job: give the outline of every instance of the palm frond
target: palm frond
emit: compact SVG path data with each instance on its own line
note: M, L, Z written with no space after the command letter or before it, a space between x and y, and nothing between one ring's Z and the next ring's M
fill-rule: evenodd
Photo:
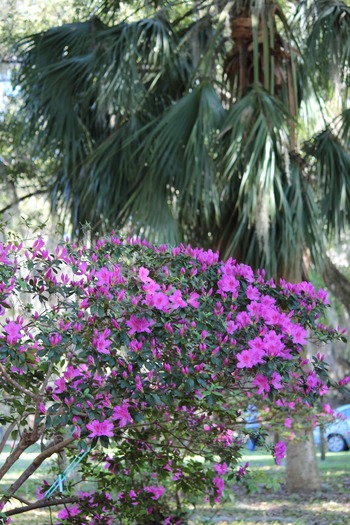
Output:
M215 146L220 126L225 113L214 89L209 83L203 83L186 94L163 114L135 154L142 160L134 193L129 202L131 215L134 216L141 203L158 202L166 192L168 196L165 202L173 209L172 213L181 221L186 221L189 225L197 223L199 207L207 221L214 210L217 217L219 213L219 198L216 186ZM149 214L148 221L160 234L163 224L158 220L151 206L152 220Z
M223 138L226 143L226 153L224 158L223 173L228 180L233 178L242 165L248 167L242 175L243 180L253 181L256 173L261 172L261 168L265 165L267 156L265 150L267 138L272 140L273 149L283 142L288 148L288 128L290 116L287 108L278 98L271 95L258 86L254 86L246 94L231 107L223 124ZM263 170L262 178L267 174Z
M166 94L166 98L175 97L182 93L189 74L188 65L177 53L177 38L168 22L163 18L156 17L129 23L122 23L101 33L100 38L101 43L95 60L100 65L97 72L99 80L98 105L107 107L112 104L115 110L129 114L138 112L144 101L145 97L152 93L156 93L159 100Z
M341 231L345 228L349 221L350 199L350 155L341 142L338 137L333 134L331 130L327 128L313 138L310 142L305 145L305 152L314 159L314 168L317 178L317 185L321 202L321 212L328 235L334 234L339 235Z
M323 233L319 226L319 213L316 199L309 181L299 161L291 156L288 165L288 171L281 169L273 182L270 194L262 192L256 193L252 201L251 215L242 213L242 210L229 206L233 199L228 198L223 213L223 221L224 227L220 233L220 248L224 257L234 256L256 268L264 268L269 276L282 276L293 281L299 280L306 274L303 265L303 257L306 247L310 249L312 260L320 264L324 252ZM276 211L275 215L269 215L268 199L274 200Z
M308 38L306 43L307 55L307 64L310 70L318 73L317 78L317 82L325 88L330 88L332 81L349 83L350 41L349 37L350 31L350 6L341 0L314 0L311 2L301 2L307 4L306 13L304 20L307 27Z
M41 150L48 147L50 151L69 149L71 156L71 164L75 164L77 160L82 158L89 149L90 134L87 129L88 121L91 117L91 107L89 93L89 88L92 84L91 65L94 55L94 49L97 33L105 26L95 19L85 23L71 24L51 29L44 33L31 36L21 42L23 60L18 73L18 81L21 86L21 93L24 103L25 123L24 130L28 136L36 136L39 142L38 146ZM44 131L39 137L34 132L39 123Z
M167 107L173 98L181 95L186 85L187 65L176 55L176 40L166 21L155 18L109 28L94 20L87 23L63 26L29 38L23 43L25 59L19 74L23 93L28 135L40 123L44 132L38 137L41 149L45 148L62 163L62 169L58 169L52 184L52 203L67 202L73 218L73 230L77 231L80 223L88 222L93 226L102 220L115 223L121 212L121 201L126 211L130 192L137 185L136 174L141 170L132 171L132 161L125 160L133 154L127 147L130 138ZM119 217L129 220L123 213Z
M73 171L60 171L55 178L51 191L55 204L67 202L74 233L78 232L83 224L89 223L93 229L99 225L100 230L113 227L121 229L129 220L129 216L124 216L121 211L129 197L136 183L136 175L139 168L132 160L135 149L138 144L136 139L139 135L139 130L144 128L144 122L135 116L127 120L121 118L116 122L114 131L96 148L84 158L84 162Z
M239 254L240 258L256 267L262 264L271 275L279 274L282 268L290 276L289 264L292 260L294 268L302 263L302 253L311 236L314 240L315 251L320 242L317 236L317 215L311 194L311 188L289 151L288 130L290 116L286 107L277 99L259 87L255 87L231 107L224 124L226 131L223 139L227 141L222 171L227 181L223 195L224 205L223 219L226 226L223 230L220 245L225 256Z
M342 141L347 149L347 151L350 151L350 108L349 108L347 109L346 109L340 114L336 120L337 121L337 125L339 125L340 137Z

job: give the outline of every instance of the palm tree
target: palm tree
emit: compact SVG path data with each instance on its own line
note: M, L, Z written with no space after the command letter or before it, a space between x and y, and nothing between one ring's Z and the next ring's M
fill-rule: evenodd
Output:
M256 266L264 266L273 274L284 273L292 258L297 275L306 245L315 259L322 243L318 219L321 215L329 233L339 232L346 220L349 156L345 146L349 122L349 110L340 106L340 114L332 120L324 105L333 89L342 90L344 102L349 79L349 8L339 0L289 3L266 1L201 1L193 2L155 2L160 8L150 17L109 25L95 16L86 22L66 25L29 37L22 45L22 65L18 76L24 97L27 132L36 134L39 151L56 156L58 168L52 182L51 193L54 204L65 202L75 233L86 221L95 229L128 226L159 241L177 242L183 240L214 245L225 256L233 253ZM311 106L323 125L314 135L314 122L308 114Z
M94 232L109 228L125 228L159 242L189 242L220 249L222 256L232 255L256 267L265 267L269 274L298 280L307 272L306 253L316 264L322 260L325 238L342 232L349 220L350 200L349 109L346 104L350 81L350 6L342 0L275 1L271 0L216 0L148 1L144 10L136 2L123 2L137 7L132 15L130 6L122 17L120 2L105 1L89 20L57 27L28 37L19 45L21 64L17 77L23 99L26 132L34 141L38 155L55 157L57 165L49 190L54 208L64 205L62 214L69 217L74 233L78 235L82 225L89 222ZM304 487L312 483L306 478Z

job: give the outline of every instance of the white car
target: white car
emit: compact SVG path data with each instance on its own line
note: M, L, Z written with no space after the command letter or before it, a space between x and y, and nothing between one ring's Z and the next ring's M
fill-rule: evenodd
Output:
M350 404L343 405L334 410L335 415L339 414L340 417L335 421L326 425L324 430L325 436L328 442L328 450L331 452L340 452L345 450L349 450L350 446ZM320 445L321 438L319 425L314 431L315 444Z

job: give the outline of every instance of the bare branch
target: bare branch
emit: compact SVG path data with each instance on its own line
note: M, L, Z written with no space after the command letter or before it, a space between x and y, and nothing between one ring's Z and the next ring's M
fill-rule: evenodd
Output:
M32 503L28 500L24 498L17 495L14 495L11 497L26 505L31 505Z
M53 367L53 363L51 362L50 362L46 375L40 390L40 396L42 396L45 391L49 380L52 372Z
M27 512L31 510L48 507L66 504L75 503L80 500L78 496L74 496L70 497L64 498L59 498L48 500L43 499L27 505L25 506L12 509L6 512L6 516L11 516Z
M38 419L40 412L40 403L42 399L46 389L49 380L52 373L53 365L52 361L48 367L43 383L37 396L36 409L35 408L34 426L34 430L38 429L39 427Z
M21 475L11 486L6 492L6 497L12 496L22 485L39 467L43 462L46 459L52 455L64 449L77 439L73 436L62 441L51 447L46 449L36 457L33 461L29 466Z
M3 214L14 206L27 199L31 198L32 196L41 195L47 193L47 191L45 190L37 190L35 191L18 198L14 201L6 206L4 208L0 209L0 214Z

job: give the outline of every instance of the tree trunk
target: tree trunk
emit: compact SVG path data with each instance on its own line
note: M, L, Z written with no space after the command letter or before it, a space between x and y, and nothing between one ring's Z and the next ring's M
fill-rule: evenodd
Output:
M286 485L289 492L308 492L320 489L320 481L317 464L315 450L313 435L310 430L307 441L296 441L287 445ZM342 303L350 315L350 282L337 268L326 255L324 268L322 272L323 279L326 285L332 292ZM325 456L326 443L321 443L323 450L321 448L323 459Z
M295 493L303 493L315 491L320 488L320 480L317 463L313 435L312 431L304 431L299 437L301 441L297 439L287 445L286 481L287 491Z
M320 479L316 457L316 453L312 429L303 431L296 435L296 439L287 444L286 475L286 486L288 491L294 493L305 493L319 490L320 486ZM292 270L287 277L292 282L301 282L303 274L308 275L309 269L309 259L307 250L304 255L303 261L295 261L291 268ZM309 348L305 347L304 350L305 357Z

